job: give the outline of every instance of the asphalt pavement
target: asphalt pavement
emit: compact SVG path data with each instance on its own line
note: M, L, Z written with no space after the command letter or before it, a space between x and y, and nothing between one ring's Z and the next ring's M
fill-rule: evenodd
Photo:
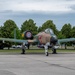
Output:
M25 54L27 55L23 54L25 55L18 54L10 55L0 55L0 75L75 75L75 53L59 53L57 54L49 54L49 55L48 57L43 54Z

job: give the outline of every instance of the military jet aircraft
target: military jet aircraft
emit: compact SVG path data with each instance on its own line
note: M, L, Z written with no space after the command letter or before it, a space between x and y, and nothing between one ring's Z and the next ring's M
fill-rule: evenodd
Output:
M59 42L64 42L75 41L75 38L61 39L57 39L57 36L54 34L52 29L49 28L47 29L46 30L41 32L36 35L35 36L34 38L31 31L26 31L21 35L27 39L27 40L14 39L6 38L0 38L0 40L7 41L15 42L26 43L35 43L33 42L40 44L40 45L44 45L45 53L47 57L49 55L48 51L48 47L52 48L53 54L56 54L56 46L57 46Z

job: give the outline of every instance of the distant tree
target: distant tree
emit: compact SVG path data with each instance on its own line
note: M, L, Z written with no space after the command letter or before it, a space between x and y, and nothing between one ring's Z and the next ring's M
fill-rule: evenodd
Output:
M41 32L42 31L42 27L40 27L42 26L38 27L38 32Z
M7 20L4 22L4 25L0 27L0 33L1 33L1 36L0 37L3 37L3 38L14 38L14 35L15 35L16 39L20 39L21 37L20 31L16 24L13 20ZM12 44L13 44L10 42L9 41L5 41L4 44L5 47L8 47L8 50ZM14 33L16 33L14 34ZM15 34L16 34L16 35Z
M11 33L13 33L15 28L16 28L18 32L19 30L17 26L13 20L6 20L6 22L4 22L4 26L1 27L1 29L2 37L9 38L13 38L14 36L15 35ZM18 33L18 35L19 35L19 34Z
M75 26L74 26L71 31L71 36L75 38Z
M71 24L66 24L62 27L61 31L64 36L64 37L69 38L71 37Z
M56 27L52 20L48 20L42 25L41 30L46 30L44 29L51 28L53 30L56 35L57 35L58 31L56 28Z
M1 32L2 27L1 25L0 30L0 37L2 37L2 30Z
M21 33L27 30L28 30L32 31L33 35L37 34L37 30L38 26L37 28L36 23L33 23L35 22L31 19L27 20L21 25Z
M62 39L65 38L65 37L60 30L58 33L58 39Z
M21 30L20 32L19 28L16 28L12 31L11 36L12 34L12 38L21 39L22 37Z

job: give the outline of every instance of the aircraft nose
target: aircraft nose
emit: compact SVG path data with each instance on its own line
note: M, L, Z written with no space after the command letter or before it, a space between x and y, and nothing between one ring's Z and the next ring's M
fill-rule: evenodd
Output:
M55 45L57 43L58 39L57 38L52 36L50 39L50 44L54 44Z

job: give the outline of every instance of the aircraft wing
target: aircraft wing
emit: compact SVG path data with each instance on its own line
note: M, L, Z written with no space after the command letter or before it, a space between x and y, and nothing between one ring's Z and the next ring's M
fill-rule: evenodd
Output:
M68 38L64 39L58 39L59 44L60 43L66 42L70 42L73 41L71 42L75 41L75 38Z
M37 40L26 40L16 39L4 38L0 38L0 40L5 41L16 42L21 43L25 42L23 43L29 43L27 42L31 43L38 42Z
M0 40L5 41L16 42L23 43L23 42L27 43L29 41L27 40L16 39L4 38L0 38Z

